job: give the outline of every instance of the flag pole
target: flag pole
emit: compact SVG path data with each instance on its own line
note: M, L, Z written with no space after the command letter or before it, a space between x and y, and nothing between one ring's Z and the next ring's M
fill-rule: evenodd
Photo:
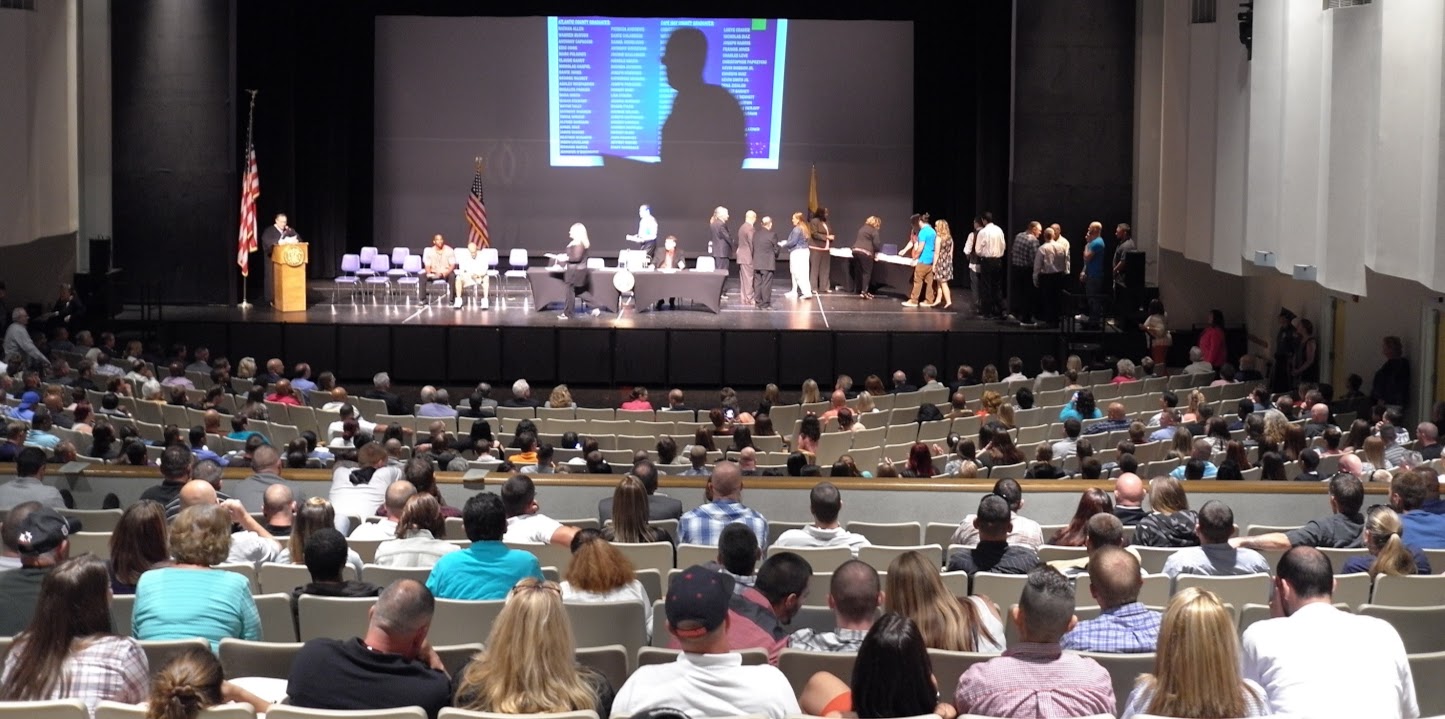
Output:
M253 140L254 110L258 89L248 89L250 100L248 112L247 147L247 153L243 160L243 177L247 178L242 181L249 182L249 154L251 150ZM243 310L248 310L253 306L248 300L248 272L242 272L242 287L243 295L242 300L238 307Z

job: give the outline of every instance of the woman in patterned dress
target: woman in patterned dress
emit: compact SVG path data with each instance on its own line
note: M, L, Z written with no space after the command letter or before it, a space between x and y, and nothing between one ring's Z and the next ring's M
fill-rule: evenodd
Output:
M951 290L949 284L953 277L954 251L954 241L947 221L941 219L935 222L934 226L937 233L933 274L938 286L934 301L929 307L936 307L943 303L944 310L952 307L951 296Z

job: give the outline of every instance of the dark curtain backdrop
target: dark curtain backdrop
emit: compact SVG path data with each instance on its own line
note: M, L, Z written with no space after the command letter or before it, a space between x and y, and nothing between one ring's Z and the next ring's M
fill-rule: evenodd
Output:
M311 277L334 276L342 254L372 242L374 17L379 14L474 15L600 14L662 16L678 13L675 2L556 2L494 6L463 0L249 0L237 3L206 3L210 32L192 40L184 67L148 64L137 51L174 33L164 14L146 10L191 4L178 0L134 0L137 11L114 14L116 118L116 239L134 267L174 261L178 250L201 245L205 250L182 255L196 260L168 298L177 302L234 302L241 295L234 257L239 189L239 161L245 141L246 88L257 88L256 141L261 178L260 225L265 226L276 212L285 212L311 246ZM1103 205L1109 220L1129 203L1132 114L1124 110L1132 101L1133 3L1106 3L1110 11L1083 11L1067 0L1027 0L1021 4L1020 43L1069 42L1061 50L1074 51L1082 38L1094 37L1087 48L1108 61L1075 66L1067 51L1020 64L1020 86L1066 89L1060 77L1080 77L1074 94L1049 96L1063 114L1097 99L1098 130L1085 138L1029 125L1032 148L1026 158L1036 177L1063 178L1055 182L1010 182L1010 150L1018 145L1010 96L1015 77L1010 65L1015 9L1012 0L983 0L947 5L948 16L926 14L915 5L794 1L690 4L687 14L915 21L914 193L916 208L950 220L962 231L973 214L989 208L1012 233L1013 213L1084 217ZM189 166L202 180L184 193L153 193L123 186L166 162ZM208 101L183 106L188 121L149 126L140 105L164 105L184 90L170 85L188 78L200 85ZM186 240L140 241L157 217L189 217ZM224 148L185 142L197 129L223 127L230 142ZM868 88L859 88L858 97L838 98L839 111L868 106ZM232 38L223 51L209 44L225 30ZM1108 166L1087 165L1106 152L1116 158ZM252 274L251 297L260 295L259 276ZM1061 154L1061 149L1081 143L1096 146Z

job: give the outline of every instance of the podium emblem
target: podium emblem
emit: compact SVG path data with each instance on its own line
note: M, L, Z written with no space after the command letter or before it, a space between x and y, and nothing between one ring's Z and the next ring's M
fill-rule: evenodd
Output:
M282 255L282 260L285 265L291 267L300 267L304 265L305 261L305 253L300 247L292 245L293 246L283 246Z

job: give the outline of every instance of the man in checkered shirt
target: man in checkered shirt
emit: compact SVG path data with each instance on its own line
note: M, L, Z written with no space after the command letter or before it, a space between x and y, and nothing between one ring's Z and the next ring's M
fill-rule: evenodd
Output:
M834 571L830 584L828 602L835 619L835 630L830 632L805 628L795 631L788 639L788 648L819 652L857 652L876 619L882 596L878 572L868 564L855 559L845 562Z
M1105 546L1094 550L1089 559L1090 592L1101 608L1099 617L1079 623L1061 639L1063 649L1105 653L1150 653L1156 650L1162 617L1160 612L1148 609L1137 600L1142 584L1139 562L1133 555L1119 547Z
M738 466L735 462L723 460L715 465L710 482L713 500L682 515L679 526L680 543L716 546L723 530L728 524L740 522L748 526L757 537L760 548L768 546L768 521L759 513L741 503L742 477Z

